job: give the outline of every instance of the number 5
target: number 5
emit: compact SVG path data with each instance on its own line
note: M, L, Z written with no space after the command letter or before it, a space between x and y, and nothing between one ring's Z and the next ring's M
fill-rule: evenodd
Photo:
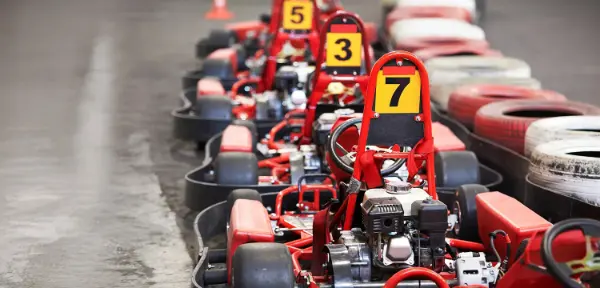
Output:
M389 107L396 107L399 105L399 101L402 94L405 89L409 84L410 82L410 78L407 78L403 77L401 78L386 78L386 80L385 84L399 84L392 96L390 102Z
M291 14L294 16L299 16L296 18L291 19L291 22L295 24L299 24L303 22L304 20L304 16L302 12L302 11L304 7L300 6L294 6L293 8L292 6Z

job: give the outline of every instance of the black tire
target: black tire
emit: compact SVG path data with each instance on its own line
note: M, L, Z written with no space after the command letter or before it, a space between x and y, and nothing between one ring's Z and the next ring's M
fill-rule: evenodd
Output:
M292 261L288 248L284 245L279 243L247 243L238 247L233 257L232 264L233 288L291 288L295 287L295 280L293 272Z
M234 125L243 126L249 129L252 135L252 145L253 149L255 149L258 141L258 131L255 123L254 122L249 120L236 119L231 123Z
M215 183L222 185L249 186L258 184L258 160L254 153L242 152L222 152L217 155L214 166L215 178Z
M219 29L217 30L212 30L207 38L209 43L209 47L213 51L219 49L226 48L230 47L239 42L237 35L234 31L228 30Z
M262 203L262 199L259 192L257 190L251 189L234 189L229 195L227 199L227 207L228 211L227 216L227 220L229 221L230 216L233 206L237 200L241 199L254 200L258 201Z
M205 38L198 41L195 46L195 54L196 58L201 59L203 59L207 57L212 51L210 51L209 44L210 46L208 39Z
M235 72L233 68L233 63L226 59L214 58L208 58L203 61L202 68L205 77L210 76L215 77L221 79L235 79Z
M460 239L470 241L480 241L477 216L476 196L480 193L488 192L489 190L485 186L477 184L460 185L456 191L454 204L452 206L452 213L458 215L459 219L459 223L457 223L454 230L454 234Z
M263 23L267 25L270 24L271 20L271 18L272 18L270 14L269 14L264 13L259 16L259 20Z
M220 95L204 95L196 99L195 105L193 109L194 113L200 118L204 119L219 120L228 120L232 119L232 110L233 106L230 99L226 96Z
M448 152L438 152L435 156L435 179L437 187L451 188L455 188L465 184L480 184L479 163L475 154L470 151L450 151Z
M197 70L191 70L186 72L182 78L182 87L183 91L193 90L197 90L197 85L199 80L200 81L205 75L203 69L199 69Z
M236 49L237 53L236 54L237 60L237 64L238 70L247 70L248 68L246 65L246 60L248 56L248 54L245 47L242 45L237 45Z

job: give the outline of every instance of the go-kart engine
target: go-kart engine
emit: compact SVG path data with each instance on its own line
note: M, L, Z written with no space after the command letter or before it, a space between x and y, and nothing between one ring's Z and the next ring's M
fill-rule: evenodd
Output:
M394 267L399 268L411 266L431 267L439 271L444 267L445 244L445 235L447 228L447 206L439 201L431 199L423 189L412 187L409 183L398 181L391 183L387 183L385 188L370 189L365 192L362 206L363 222L370 246L373 250L373 263L380 267Z

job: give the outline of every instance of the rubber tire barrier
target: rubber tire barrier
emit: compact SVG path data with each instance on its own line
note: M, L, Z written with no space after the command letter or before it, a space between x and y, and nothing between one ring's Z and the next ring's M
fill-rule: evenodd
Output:
M495 102L509 100L520 100L518 99L534 100L566 101L566 97L559 93L547 90L531 89L520 87L504 85L474 84L476 85L461 86L451 94L448 104L448 114L463 124L470 129L472 129L475 115L478 110L484 105Z
M457 188L455 196L455 201L451 211L458 205L460 208L461 213L460 222L460 229L457 237L463 240L481 242L479 235L478 228L476 197L480 193L488 192L489 191L485 186L477 184L465 184L467 185L462 185Z
M500 57L503 55L500 51L492 49L488 47L483 47L479 45L459 44L450 44L448 45L441 45L429 47L415 51L414 54L423 61L427 61L434 58L439 57L462 56L481 56Z
M475 154L470 151L448 151L446 152L440 152L436 153L434 162L435 164L436 186L439 187L455 188L465 184L480 184L479 163Z
M439 109L445 112L448 110L448 103L452 92L464 85L483 84L491 84L507 86L520 87L532 89L541 89L541 84L537 79L531 78L517 78L495 77L474 77L470 78L464 78L450 84L442 85L436 87L435 91L433 91L433 86L431 96L434 102L439 104Z
M454 19L432 18L415 18L398 21L389 27L389 31L390 37L395 44L394 47L398 50L405 50L410 52L429 47L439 45L444 42L453 43L479 43L479 45L487 47L489 45L485 40L485 32L478 26L459 20Z
M222 152L217 155L214 166L215 180L216 184L223 185L234 185L238 186L249 185L258 185L258 161L256 156L254 153L242 152Z
M233 272L233 288L291 288L295 287L295 278L293 273L292 260L289 250L284 244L276 243L248 243L240 246L235 251L232 262Z
M432 100L440 104L443 110L447 111L447 103L449 94L442 93L445 85L450 85L467 78L531 78L531 68L527 63L519 59L506 57L484 56L452 56L448 57L437 57L429 60L425 64L429 73Z
M474 124L474 133L522 154L524 151L525 134L529 125L538 119L562 116L589 115L600 115L600 108L588 104L568 101L564 102L533 100L508 100L488 104L480 108L476 114ZM510 115L515 113L520 113L520 115Z
M559 117L544 119L536 121L529 126L525 135L525 145L524 152L525 156L530 156L534 149L541 144L557 140L566 140L582 138L600 138L600 116L566 116L564 117Z
M397 0L396 8L397 7L424 6L429 7L457 7L462 8L467 10L474 16L477 9L477 5L475 0L450 0L452 1L446 0Z
M260 194L257 190L251 189L235 189L228 195L227 200L227 216L226 214L227 221L229 221L232 208L236 201L240 199L254 200L258 201L262 203L262 199Z
M546 143L537 146L533 151L531 158L531 163L529 171L528 180L533 183L548 190L595 206L600 208L600 192L597 190L600 177L600 139L587 138L589 139L558 140Z

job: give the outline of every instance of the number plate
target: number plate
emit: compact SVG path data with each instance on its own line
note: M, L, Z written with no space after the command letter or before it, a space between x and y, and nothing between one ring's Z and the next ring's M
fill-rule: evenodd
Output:
M406 66L404 67L384 67L378 73L375 100L374 111L381 114L418 114L420 111L421 89L421 81L419 73L413 66Z
M309 30L312 28L313 12L313 5L312 1L300 0L286 0L283 4L283 19L282 23L283 29L288 30Z
M333 33L329 32L326 39L327 43L326 65L329 67L361 67L361 59L362 33Z

